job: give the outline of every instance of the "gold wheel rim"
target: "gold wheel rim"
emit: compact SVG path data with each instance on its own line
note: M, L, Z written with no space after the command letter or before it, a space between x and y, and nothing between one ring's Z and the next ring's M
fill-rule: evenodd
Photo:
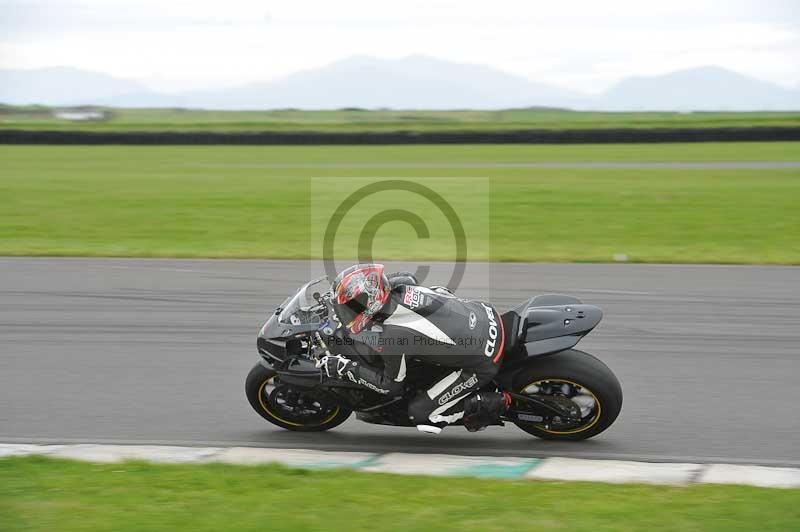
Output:
M601 416L602 410L602 406L600 401L594 393L587 387L578 383L565 379L553 378L535 380L522 388L523 391L533 385L538 385L545 382L552 382L567 383L580 388L594 400L596 405L596 411L593 418L589 424L573 429L561 431L543 428L543 426L535 425L538 429L550 434L559 435L565 435L576 434L588 430L597 424Z
M260 386L258 392L258 399L263 411L267 413L271 417L283 423L293 426L298 427L319 426L329 422L340 412L340 406L337 405L336 407L330 415L322 421L314 425L307 425L300 423L289 421L284 419L272 412L264 401L264 391L266 387L274 378L274 376L265 380Z

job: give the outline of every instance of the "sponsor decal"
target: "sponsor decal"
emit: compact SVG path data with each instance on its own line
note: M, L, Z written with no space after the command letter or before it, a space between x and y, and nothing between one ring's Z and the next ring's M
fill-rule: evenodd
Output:
M484 353L487 357L491 357L495 354L498 332L497 322L495 318L493 308L483 303L480 304L485 308L489 322L488 336L485 347Z
M470 312L468 326L469 324L469 329L472 330L474 329L477 323L477 317L475 313L474 312Z
M382 389L367 381L362 378L359 378L357 382L357 383L370 389L380 394L388 394L390 390Z
M408 286L406 289L404 296L403 303L411 309L415 309L419 307L424 304L424 296L421 291L416 288Z
M382 389L375 385L359 377L356 377L350 369L346 373L347 378L351 381L355 383L363 386L380 394L389 394L389 390L385 389Z
M478 380L477 376L473 374L467 381L460 383L456 384L453 388L440 397L437 401L439 405L443 405L459 395L464 391L473 387L477 384Z

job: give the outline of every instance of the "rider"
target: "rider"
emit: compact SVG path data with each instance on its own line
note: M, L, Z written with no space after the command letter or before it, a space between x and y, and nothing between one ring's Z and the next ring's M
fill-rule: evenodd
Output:
M317 364L328 377L346 378L376 392L393 397L401 396L403 392L407 360L413 358L454 370L426 390L420 392L409 402L408 415L420 431L438 434L445 425L461 420L469 430L475 431L497 422L510 403L510 396L504 392L476 392L494 378L504 353L504 331L501 316L493 307L483 302L457 298L444 287L419 287L411 274L395 274L389 281L381 264L359 264L342 271L332 284L334 310L345 334L354 340L353 345L366 343L383 361L383 368L347 358L340 354L324 356Z

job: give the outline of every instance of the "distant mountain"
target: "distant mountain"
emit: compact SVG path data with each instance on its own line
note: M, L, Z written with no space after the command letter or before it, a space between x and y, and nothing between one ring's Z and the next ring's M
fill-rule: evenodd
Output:
M662 75L649 77L633 77L622 80L601 96L597 104L603 108L614 110L793 110L800 109L800 90L793 90L753 78L715 66L705 66L677 71Z
M224 89L186 92L178 94L161 94L138 82L119 79L106 74L62 67L33 70L0 70L0 103L23 104L35 103L58 106L89 104L125 107L174 107L224 109L265 109L288 108L315 109L359 108L430 109L488 109L542 107L609 110L800 110L800 89L789 89L714 66L693 68L650 77L631 77L621 81L603 94L591 96L506 73L486 66L451 62L424 56L411 56L399 59L383 59L355 56L323 67L299 72L275 81L249 84Z
M583 101L583 96L565 89L533 81L484 66L451 62L423 56L411 56L399 59L380 59L362 56L355 56L317 69L302 71L272 82L251 84L232 89L183 94L185 104L192 107L209 105L216 108L274 108L291 107L313 109L325 109L349 107L372 108L390 107L400 109L444 109L477 108L487 109L534 105L555 106L568 106Z
M145 86L137 82L116 78L107 74L82 70L68 67L52 67L48 68L26 70L0 69L0 102L10 104L76 105L100 103L104 101L116 102L125 105L131 95L152 94Z

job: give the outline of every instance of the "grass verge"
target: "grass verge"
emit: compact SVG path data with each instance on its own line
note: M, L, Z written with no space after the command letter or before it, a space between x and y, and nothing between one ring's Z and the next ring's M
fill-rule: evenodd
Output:
M0 530L37 530L84 531L95 530L439 530L564 530L574 531L635 530L727 531L746 530L797 530L800 525L800 490L782 490L735 486L709 486L672 487L490 480L404 476L337 471L313 472L270 466L248 467L221 465L158 465L136 462L106 465L54 460L41 457L0 459Z
M450 180L448 199L467 223L486 218L490 231L468 260L607 262L622 254L632 262L743 263L800 264L800 169L570 168L537 168L502 164L544 162L765 161L800 160L800 143L731 143L691 145L527 146L160 147L92 147L0 146L0 255L179 257L319 258L310 244L312 232L323 230L311 217L311 180L329 180L331 190L350 190L366 179L404 178L422 182L432 179ZM447 260L454 257L447 245L453 233L436 233L423 242L409 226L394 221L376 234L375 256L384 260L401 259ZM477 196L470 179L486 180L490 185L489 202ZM386 209L398 204L396 195L379 202ZM356 219L348 230L354 239L359 227Z

